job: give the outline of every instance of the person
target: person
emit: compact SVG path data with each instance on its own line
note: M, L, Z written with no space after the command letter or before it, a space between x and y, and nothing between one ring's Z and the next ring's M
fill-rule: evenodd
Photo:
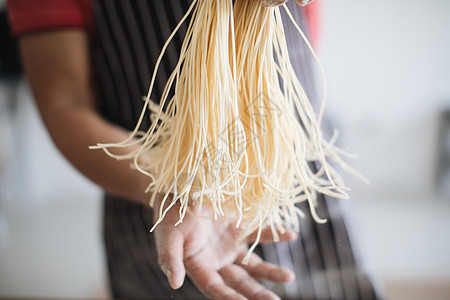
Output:
M144 191L149 183L147 177L132 169L128 161L115 161L100 151L91 151L87 147L102 142L120 142L128 137L128 132L134 128L142 107L142 95L146 94L152 70L163 44L189 7L191 1L179 0L8 0L8 7L13 31L19 40L24 68L43 120L56 146L77 169L105 190L104 223L104 236L111 293L114 298L135 299L273 299L376 299L378 295L367 272L361 268L348 226L345 210L337 200L321 197L318 213L330 221L324 225L315 224L304 205L300 205L306 213L298 236L290 230L281 235L281 243L272 244L270 231L263 232L262 242L268 242L257 249L246 266L241 263L247 249L246 244L235 244L236 229L221 222L187 215L180 226L172 226L178 219L178 212L172 209L152 234L148 232L155 220L153 212L159 209L157 200L154 209L148 207L149 196ZM287 30L288 45L299 77L312 98L314 88L311 77L310 59L305 45L294 31ZM168 48L151 99L159 99L168 76L175 66L187 24L184 24ZM288 4L299 24L306 28L304 13L292 0ZM278 5L286 1L267 0L261 1L264 6ZM310 2L298 0L298 5Z

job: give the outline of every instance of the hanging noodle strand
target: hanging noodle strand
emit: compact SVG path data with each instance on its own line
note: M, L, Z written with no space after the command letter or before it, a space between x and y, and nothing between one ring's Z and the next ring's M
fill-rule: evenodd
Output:
M250 248L249 254L258 243L263 228L270 227L277 240L277 230L282 232L287 228L299 229L298 219L304 214L295 204L308 200L311 214L316 222L326 222L315 213L319 193L338 198L347 198L347 189L335 166L360 176L341 159L349 154L335 145L337 133L329 140L324 139L321 129L326 93L326 84L323 69L315 53L287 7L282 5L290 20L307 44L318 64L323 80L322 104L317 115L290 63L280 8L263 8L258 0L195 0L165 44L156 64L142 113L134 130L125 141L115 144L99 144L93 149L102 149L109 155L117 159L130 159L136 169L150 177L150 183L147 189L152 207L158 193L164 193L158 220L152 230L161 222L167 213L178 203L180 218L178 224L182 222L190 205L207 206L212 210L214 218L233 222L242 229L242 238L257 230L257 240ZM159 65L170 42L189 15L191 18L177 64L166 85L159 106L150 100ZM152 125L145 133L139 130L146 111L150 109ZM114 155L109 149L130 146L137 148L126 155ZM168 99L174 86L174 96Z

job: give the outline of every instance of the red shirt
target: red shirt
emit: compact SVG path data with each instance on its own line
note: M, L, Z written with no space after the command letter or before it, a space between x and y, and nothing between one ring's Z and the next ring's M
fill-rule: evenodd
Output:
M85 29L92 33L94 30L94 23L91 5L91 0L8 0L7 5L12 31L14 35L18 35L23 34L54 29L67 28L78 28Z

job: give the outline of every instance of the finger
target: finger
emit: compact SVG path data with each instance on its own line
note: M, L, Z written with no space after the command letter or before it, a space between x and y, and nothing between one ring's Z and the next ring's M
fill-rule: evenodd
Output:
M252 254L249 259L248 264L242 264L242 260L244 255L240 256L236 262L240 266L245 270L253 277L257 279L270 281L275 282L282 282L284 283L293 281L295 279L295 275L292 271L278 266L264 261L258 256L256 254Z
M260 0L262 6L267 7L273 7L278 6L288 1L286 0Z
M175 233L164 237L166 239L157 242L158 260L161 269L167 277L170 284L173 289L177 289L181 287L184 281L185 275L186 273L183 261L183 237L179 234Z
M230 265L219 271L219 272L226 284L244 296L249 299L256 299L277 300L281 299L275 294L271 291L267 289L253 278L241 267L236 265Z
M259 242L262 243L283 242L289 241L293 241L297 239L298 235L294 230L289 229L282 232L279 230L277 230L278 238L278 240L275 240L275 238L271 229L270 228L266 228L261 232L261 236ZM248 236L247 238L247 242L253 242L256 240L258 232L256 230L255 232Z
M188 275L200 291L207 297L212 299L223 300L245 300L246 298L230 287L225 283L221 275L217 271L206 264L203 264L197 260L193 259L193 260L186 261L186 268Z
M315 0L298 0L296 1L298 5L303 6L305 6L309 4Z

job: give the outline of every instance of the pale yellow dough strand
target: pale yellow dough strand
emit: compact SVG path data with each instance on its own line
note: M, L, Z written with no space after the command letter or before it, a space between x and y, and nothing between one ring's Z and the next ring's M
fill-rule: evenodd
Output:
M195 204L200 208L206 205L212 209L215 219L223 219L242 228L242 238L257 230L260 238L262 228L270 227L277 240L277 229L282 232L287 228L299 229L299 218L304 215L295 204L308 200L312 216L317 222L324 223L315 210L319 193L338 198L347 198L347 190L334 164L357 175L343 160L341 156L348 156L346 151L335 146L337 133L328 141L324 139L320 126L323 113L323 104L317 115L314 110L291 65L279 8L264 8L258 0L236 0L234 6L232 0L199 0L194 2L165 45L157 62L141 116L135 129L127 140L117 144L100 144L93 148L102 149L109 155L118 159L131 159L135 168L150 177L151 181L147 191L151 196L149 205L153 206L157 192L165 194L156 226L161 222L167 212L178 202L181 223L190 205ZM190 14L191 19L181 51L179 61L166 86L159 106L150 100L159 64L172 38ZM112 155L110 148L138 145L138 149L126 155ZM149 108L151 112L152 125L146 133L139 130L144 114ZM285 5L284 9L302 37L307 40ZM169 100L169 92L174 85L176 93ZM323 103L326 97L326 84L323 80ZM249 255L259 241L259 237L250 249ZM311 168L314 162L318 165L318 170ZM317 56L307 42L316 60ZM323 78L323 70L319 63Z

